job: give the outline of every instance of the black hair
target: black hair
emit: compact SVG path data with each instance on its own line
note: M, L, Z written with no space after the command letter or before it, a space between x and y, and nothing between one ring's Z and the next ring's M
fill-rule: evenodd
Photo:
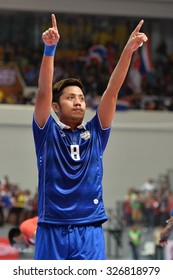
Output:
M85 90L83 85L80 79L72 78L65 78L67 79L63 79L55 84L53 88L53 93L52 102L57 102L59 105L59 101L60 97L63 93L63 89L66 87L71 86L75 86L79 87L82 91L85 96Z
M10 230L8 234L8 237L9 241L12 246L17 243L14 241L14 237L18 237L21 233L20 229L16 227L11 229Z

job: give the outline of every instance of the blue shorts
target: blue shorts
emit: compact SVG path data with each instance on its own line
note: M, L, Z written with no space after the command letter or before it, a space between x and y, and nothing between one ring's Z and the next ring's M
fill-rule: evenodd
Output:
M63 226L48 224L39 224L37 229L36 238L35 256L34 257L35 260L105 260L106 257L105 250L104 233L101 225L87 225L83 226L75 225Z

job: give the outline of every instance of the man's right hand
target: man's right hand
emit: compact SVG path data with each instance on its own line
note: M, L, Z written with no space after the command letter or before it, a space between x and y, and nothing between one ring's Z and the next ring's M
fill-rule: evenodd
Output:
M56 18L54 14L51 15L52 23L52 27L47 30L44 33L43 31L42 38L43 42L47 45L51 46L52 45L56 45L59 41L60 37L57 26Z

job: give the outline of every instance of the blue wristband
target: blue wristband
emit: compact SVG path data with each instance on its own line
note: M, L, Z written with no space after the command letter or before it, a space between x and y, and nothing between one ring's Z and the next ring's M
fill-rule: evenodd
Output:
M44 55L49 56L54 56L56 50L57 44L53 45L50 46L45 44L44 49Z

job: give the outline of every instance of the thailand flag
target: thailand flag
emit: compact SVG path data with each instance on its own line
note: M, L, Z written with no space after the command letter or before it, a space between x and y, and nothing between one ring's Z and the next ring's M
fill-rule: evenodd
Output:
M143 44L141 48L139 48L134 52L130 69L128 75L128 80L127 78L128 84L135 92L139 92L141 91L142 77L150 73L153 73L154 69L151 57L150 46L148 40L147 42Z
M141 75L144 75L148 73L153 72L154 69L152 60L151 55L151 53L149 41L145 42L147 43L144 43L140 50L141 52L140 51L141 62L140 71Z
M105 46L101 45L92 45L94 46L90 47L88 56L87 57L86 61L86 65L90 65L93 61L94 62L100 67L102 65L103 61L103 60L107 59L107 48Z
M136 92L140 92L141 90L141 84L142 76L140 71L141 67L141 56L138 48L133 55L133 56L130 69L128 74L127 81L128 84L130 88L131 88Z

